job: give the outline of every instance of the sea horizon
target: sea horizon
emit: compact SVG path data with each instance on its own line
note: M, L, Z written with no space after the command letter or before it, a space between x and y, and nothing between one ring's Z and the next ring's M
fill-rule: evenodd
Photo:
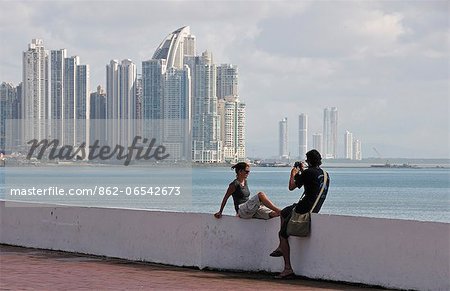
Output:
M159 167L80 167L6 167L0 169L0 179L4 179L1 198L7 200L24 201L98 207L107 207L130 208L199 213L214 213L219 210L221 201L228 185L236 177L230 167L205 167L173 167L169 168ZM443 222L450 223L450 216L448 212L450 205L450 168L412 168L324 167L330 175L331 183L328 196L320 213L326 214ZM251 167L251 173L248 180L250 190L253 195L260 191L265 192L276 205L282 208L298 201L303 190L288 191L287 186L290 167ZM19 186L23 188L37 187L82 188L105 187L116 188L117 196L98 196L49 197L27 196L8 196L7 189ZM143 196L135 196L132 192L143 185L153 191L158 187L180 187L181 196L157 197L147 193ZM232 198L230 198L224 210L224 214L235 215Z

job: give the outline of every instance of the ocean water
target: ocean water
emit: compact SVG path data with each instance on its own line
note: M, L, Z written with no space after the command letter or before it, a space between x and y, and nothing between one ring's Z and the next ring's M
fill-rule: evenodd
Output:
M412 220L445 222L450 223L450 169L427 169L353 168L331 168L327 170L330 176L330 186L326 200L320 213L340 215L406 219ZM193 177L194 185L193 205L201 212L213 212L219 209L221 199L226 189L227 183L233 179L234 175L229 169L219 168L196 169ZM297 201L302 194L302 190L297 189L293 191L288 191L289 168L252 168L248 180L250 191L255 194L260 191L265 192L274 203L280 207L288 206ZM227 203L227 213L233 215L232 200Z
M221 201L229 183L234 179L235 175L231 168L217 167L203 167L181 170L172 169L168 171L159 172L159 176L147 169L127 167L126 170L106 167L90 167L67 171L56 168L0 168L0 198L11 200L49 202L78 205L126 207L189 212L214 213L219 209ZM331 181L327 198L320 213L339 215L358 216L444 222L450 223L450 168L432 168L404 169L400 168L328 168ZM154 186L157 181L161 185L181 185L185 196L160 197L159 203L147 196L127 196L123 193L117 197L96 196L92 197L66 197L62 200L46 200L42 196L24 197L12 197L7 195L8 189L15 186L36 185L46 176L58 181L60 187L74 184L78 187L85 184L94 185L106 180L108 185L120 182L123 187L139 185L143 180ZM272 168L252 167L248 182L251 193L255 194L260 191L265 192L274 203L281 208L297 202L303 191L299 189L288 191L289 168ZM230 197L223 214L234 215L233 201Z

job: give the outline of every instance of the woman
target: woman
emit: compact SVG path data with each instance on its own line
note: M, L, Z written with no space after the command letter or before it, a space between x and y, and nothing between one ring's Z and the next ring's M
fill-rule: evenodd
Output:
M284 279L289 278L295 275L292 269L290 259L290 248L288 240L287 228L287 224L290 219L293 208L298 213L303 214L311 211L315 213L318 213L326 197L330 179L328 178L325 187L317 204L314 209L312 209L324 182L324 176L326 172L320 168L321 163L321 154L316 150L312 150L306 153L308 167L306 170L304 163L300 163L299 167L294 167L291 171L288 188L291 191L297 188L304 186L304 195L299 202L285 208L281 212L281 228L279 234L280 243L276 250L271 253L270 256L277 257L283 256L284 260L284 270L275 278Z
M226 204L229 197L233 196L234 205L237 215L241 218L247 219L252 218L269 219L280 215L280 209L273 204L263 192L260 192L249 199L250 193L247 182L247 179L250 172L250 167L246 162L241 162L231 167L236 173L236 179L230 183L222 201L219 212L218 212L213 215L217 218L222 218L222 212Z

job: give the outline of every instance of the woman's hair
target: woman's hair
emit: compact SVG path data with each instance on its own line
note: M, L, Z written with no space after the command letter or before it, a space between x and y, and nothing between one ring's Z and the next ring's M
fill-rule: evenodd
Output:
M321 160L322 158L320 154L317 150L314 149L309 151L306 154L307 159L308 163L309 164L314 167L316 166L320 166L322 164Z
M239 171L244 170L249 166L246 162L240 162L231 167L231 169L234 169L237 175Z

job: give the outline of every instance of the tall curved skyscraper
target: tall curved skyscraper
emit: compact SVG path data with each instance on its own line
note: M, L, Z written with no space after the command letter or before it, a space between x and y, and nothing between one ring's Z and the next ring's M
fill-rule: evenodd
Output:
M190 34L190 26L185 26L176 30L168 35L161 43L156 50L152 58L153 59L165 59L167 63L167 68L173 67L179 69L183 69L183 64L184 56L195 56L195 37Z
M142 64L142 85L143 91L142 98L143 118L145 121L146 125L144 130L149 130L153 137L160 139L170 154L170 159L181 160L191 160L191 149L192 91L191 68L185 64L186 57L195 57L195 37L190 34L190 26L185 26L174 31L167 36L163 40L156 50L151 60L144 61Z

